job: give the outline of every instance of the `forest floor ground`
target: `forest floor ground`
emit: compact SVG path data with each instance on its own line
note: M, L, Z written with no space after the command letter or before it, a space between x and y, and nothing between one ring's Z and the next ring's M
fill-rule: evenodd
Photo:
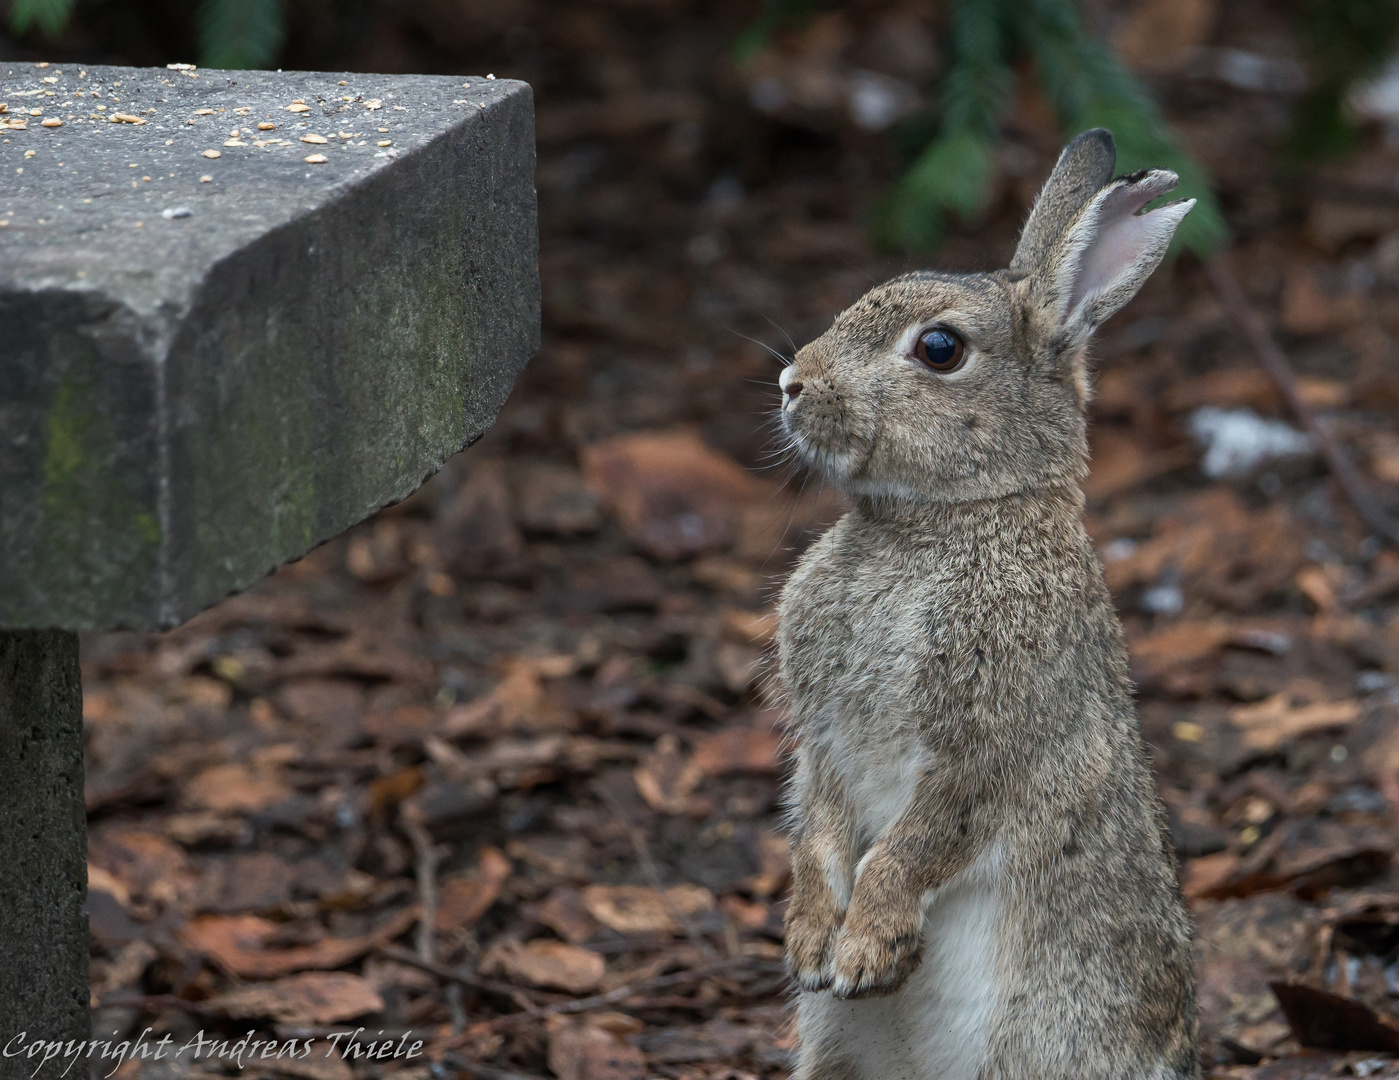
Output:
M842 97L888 39L909 41L908 16L869 9L824 16L766 53L762 87L727 60L730 32L696 3L629 8L597 2L543 8L507 64L467 43L454 55L529 79L537 90L544 342L491 433L409 499L168 635L96 634L83 639L95 1033L269 1033L284 1038L422 1038L424 1055L372 1062L339 1054L248 1064L245 1073L333 1080L372 1075L724 1080L788 1076L794 1035L781 957L788 846L780 826L781 708L764 690L775 593L800 550L842 511L840 497L772 453L778 354L813 337L871 284L918 263L874 251L867 216L896 167L887 140L852 124ZM1316 457L1304 455L1214 476L1195 429L1208 408L1295 423L1193 258L1165 267L1098 339L1087 518L1127 631L1140 710L1197 928L1205 1074L1238 1078L1399 1075L1399 870L1399 554L1370 537ZM1353 158L1285 180L1268 169L1291 102L1286 92L1237 87L1198 59L1228 47L1270 57L1287 46L1267 10L1221 8L1210 41L1151 79L1189 143L1215 172L1237 243L1230 263L1302 378L1303 391L1384 499L1399 493L1399 154L1375 132ZM1029 98L1008 132L989 209L927 261L951 270L1000 267L1061 139ZM386 27L354 66L398 70L445 63L408 22ZM228 1060L128 1061L121 1078L225 1074ZM1291 1026L1272 983L1301 984L1293 998Z

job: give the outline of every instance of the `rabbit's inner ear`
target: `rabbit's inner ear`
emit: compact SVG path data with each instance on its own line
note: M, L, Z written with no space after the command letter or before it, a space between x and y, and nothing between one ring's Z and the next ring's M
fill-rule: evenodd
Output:
M1047 269L1055 280L1050 290L1061 323L1076 339L1084 339L1132 298L1160 263L1182 219L1194 205L1194 199L1168 204L1148 213L1139 212L1144 205L1175 186L1176 176L1162 169L1137 176L1125 178L1102 190L1085 208L1063 238Z
M1032 271L1043 263L1055 243L1060 239L1082 209L1111 179L1115 163L1115 144L1111 133L1104 129L1093 129L1082 133L1066 146L1048 180L1036 200L1010 265L1011 271Z

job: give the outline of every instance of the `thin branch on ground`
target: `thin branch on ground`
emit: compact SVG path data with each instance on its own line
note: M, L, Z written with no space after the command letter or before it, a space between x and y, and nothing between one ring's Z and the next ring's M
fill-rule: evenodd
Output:
M434 843L427 829L406 807L400 812L400 825L411 841L416 855L416 874L421 912L416 935L416 945L419 958L430 963L434 961L434 942L437 908L436 870L446 851Z
M422 958L414 953L398 946L387 945L375 950L379 955L429 973L446 982L454 983L508 1000L523 1010L530 1010L541 1007L541 1002L513 984L483 977L465 969L448 967Z
M538 1020L550 1016L570 1015L616 1005L638 995L692 984L713 976L742 968L748 968L761 973L776 971L783 966L778 962L761 960L748 957L731 957L701 967L636 981L607 992L584 998L537 1006L521 1012L508 1014L483 1022L462 1035L446 1039L441 1045L451 1047L475 1037L482 1031L498 1031L520 1023Z
M1399 544L1399 523L1376 498L1341 446L1304 398L1292 367L1258 314L1249 303L1234 273L1221 257L1206 264L1206 271L1227 315L1240 329L1287 403L1311 438L1313 443L1359 516L1368 527L1391 543Z

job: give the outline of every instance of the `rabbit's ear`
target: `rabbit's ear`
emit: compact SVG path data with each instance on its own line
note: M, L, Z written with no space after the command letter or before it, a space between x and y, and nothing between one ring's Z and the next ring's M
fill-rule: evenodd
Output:
M1094 195L1053 245L1042 263L1029 269L1032 297L1050 323L1066 332L1071 343L1083 343L1096 328L1131 299L1162 260L1180 222L1195 204L1195 199L1176 201L1142 214L1143 206L1176 187L1177 175L1167 170L1147 170L1116 180Z
M1030 272L1044 263L1053 247L1090 199L1111 180L1115 164L1115 145L1112 134L1105 129L1099 128L1082 132L1065 147L1053 171L1035 202L1010 265L1012 271Z

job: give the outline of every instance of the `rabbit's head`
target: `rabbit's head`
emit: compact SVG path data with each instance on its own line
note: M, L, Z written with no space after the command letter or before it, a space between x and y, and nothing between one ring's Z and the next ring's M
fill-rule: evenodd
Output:
M987 274L912 273L878 286L837 317L830 330L800 350L781 375L783 426L798 451L840 485L857 494L921 500L963 500L993 497L1073 482L1085 474L1086 345L1095 328L1131 299L1162 259L1175 231L1195 200L1175 201L1143 214L1144 205L1174 188L1177 178L1169 171L1154 169L1112 180L1116 150L1110 133L1100 129L1082 133L1065 149L1034 206L1009 269Z

